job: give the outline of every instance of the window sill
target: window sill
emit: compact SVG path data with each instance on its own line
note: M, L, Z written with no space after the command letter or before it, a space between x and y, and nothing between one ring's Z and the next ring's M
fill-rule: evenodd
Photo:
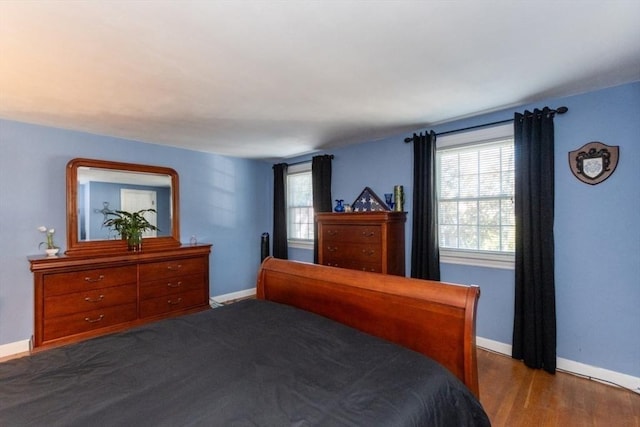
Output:
M478 252L458 250L444 249L440 248L440 262L447 264L466 265L471 266L491 268L515 270L515 254L508 254L485 252Z
M301 249L312 250L314 249L314 242L312 241L289 240L287 243L288 247L291 248Z

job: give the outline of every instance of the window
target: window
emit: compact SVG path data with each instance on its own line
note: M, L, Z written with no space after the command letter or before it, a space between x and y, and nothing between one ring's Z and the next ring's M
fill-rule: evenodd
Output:
M436 158L438 186L439 242L442 262L508 268L512 268L515 248L514 183L515 176L513 131L512 124L443 137L437 141L437 149Z
M312 182L311 163L306 163L289 166L287 174L286 184L287 190L287 230L288 242L290 246L298 246L307 247L313 244L314 236L314 216L312 190Z

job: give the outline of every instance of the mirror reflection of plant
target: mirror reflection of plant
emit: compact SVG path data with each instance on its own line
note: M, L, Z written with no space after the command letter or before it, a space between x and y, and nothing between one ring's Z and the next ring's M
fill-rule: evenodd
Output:
M112 228L119 233L122 239L128 239L132 237L139 236L144 232L150 230L160 230L145 218L144 214L148 212L156 213L156 209L144 209L136 212L130 212L117 210L106 214L113 217L108 219L103 222L103 225Z

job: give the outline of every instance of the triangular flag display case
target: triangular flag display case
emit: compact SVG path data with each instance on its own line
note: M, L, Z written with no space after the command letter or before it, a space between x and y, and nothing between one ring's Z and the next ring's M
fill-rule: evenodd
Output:
M382 201L369 187L365 187L364 189L352 204L352 208L354 212L384 211L389 211L391 210L387 204Z

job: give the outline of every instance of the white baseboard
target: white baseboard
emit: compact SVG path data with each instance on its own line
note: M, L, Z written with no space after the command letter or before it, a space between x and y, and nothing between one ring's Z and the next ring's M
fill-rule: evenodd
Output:
M640 394L640 378L625 374L601 368L562 358L557 358L557 370L584 377L597 381L625 388ZM481 348L510 356L512 353L512 345L480 337L476 337L476 345Z
M214 296L210 297L210 301L211 300L218 303L223 303L227 301L254 296L256 293L256 289L254 288L244 290L226 294Z
M593 380L625 388L640 394L640 378L625 374L601 368L562 358L557 358L557 369L561 371L575 374L586 377Z
M476 337L476 345L484 349L511 356L512 352L512 345L480 337Z
M4 357L11 356L23 353L28 353L30 350L30 341L29 339L23 340L0 345L0 358Z

